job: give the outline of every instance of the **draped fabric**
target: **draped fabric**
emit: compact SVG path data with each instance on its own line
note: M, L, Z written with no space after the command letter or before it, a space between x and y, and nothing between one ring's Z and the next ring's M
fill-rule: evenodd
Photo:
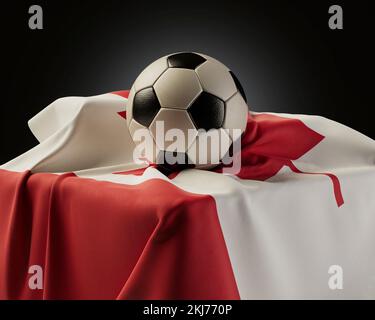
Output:
M1 191L0 195L1 211L0 238L0 298L5 299L176 299L235 299L239 296L217 215L214 200L209 196L191 194L159 179L150 180L136 186L123 185L78 178L72 173L60 175L37 173L16 173L0 170ZM44 271L44 290L30 290L28 283L28 268L33 265L40 265Z
M57 100L29 121L29 127L40 142L37 146L0 167L0 299L219 299L300 298L375 298L371 284L375 261L374 247L375 235L375 141L331 120L313 116L265 113L249 113L247 128L242 140L241 169L236 175L226 175L220 166L208 171L192 169L167 174L154 165L139 165L132 162L133 145L125 122L127 90L93 97L70 97ZM331 291L327 284L329 266L340 264L345 270L345 291ZM43 289L30 289L31 267L36 265L43 269Z

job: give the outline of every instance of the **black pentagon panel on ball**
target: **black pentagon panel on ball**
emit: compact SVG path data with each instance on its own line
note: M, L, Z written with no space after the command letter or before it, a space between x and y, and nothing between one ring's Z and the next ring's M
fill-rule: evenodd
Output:
M180 53L174 54L170 56L167 58L169 67L174 68L180 68L191 69L193 70L206 61L207 60L203 57L195 53L187 52L183 52L185 53Z
M195 125L199 129L204 129L207 131L211 129L217 129L222 127L224 121L225 113L225 106L224 101L217 97L213 95L206 92L202 92L189 108L188 110Z
M155 92L152 87L148 87L137 92L134 97L133 103L133 107L132 111L133 117L137 122L146 127L148 127L151 123L161 107Z
M239 91L246 103L247 103L247 98L244 90L240 82L233 72L231 70L230 73L234 81L238 91Z

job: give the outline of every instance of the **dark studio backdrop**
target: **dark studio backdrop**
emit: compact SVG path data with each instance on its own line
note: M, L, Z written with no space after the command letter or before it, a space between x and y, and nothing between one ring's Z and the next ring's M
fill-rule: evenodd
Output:
M18 0L2 4L1 12L2 18L1 39L3 88L0 110L0 163L4 163L34 146L37 142L27 127L27 121L54 100L60 97L74 95L93 95L131 87L132 83L143 68L160 56L179 51L195 51L205 53L220 60L234 71L244 86L251 110L322 115L347 125L375 139L374 108L373 37L373 22L370 1L259 1L249 0L245 2L227 1L119 1L22 1ZM30 30L28 26L28 7L33 4L38 4L44 9L44 30ZM342 5L344 16L344 30L330 30L328 26L328 7L334 4Z

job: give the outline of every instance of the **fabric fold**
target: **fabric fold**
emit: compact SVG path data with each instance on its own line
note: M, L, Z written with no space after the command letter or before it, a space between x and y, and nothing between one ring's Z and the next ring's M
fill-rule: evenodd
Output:
M73 173L59 175L40 173L11 173L0 169L0 180L2 188L5 192L0 194L1 210L1 225L0 242L2 246L0 264L1 287L0 299L191 299L195 298L210 299L238 299L239 295L218 218L214 199L207 195L198 195L186 192L161 179L150 180L135 186L117 184L76 177ZM28 286L28 268L33 265L40 265L44 272L43 290L31 290Z

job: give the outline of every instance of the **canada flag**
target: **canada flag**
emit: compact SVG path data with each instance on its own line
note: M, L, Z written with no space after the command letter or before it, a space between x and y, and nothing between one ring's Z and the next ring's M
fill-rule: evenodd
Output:
M90 97L66 97L55 101L29 121L29 127L40 143L30 150L0 167L0 299L305 299L375 298L375 141L339 123L317 116L265 113L249 113L246 131L242 139L241 168L237 174L226 174L223 166L208 170L188 169L168 175L153 165L134 164L132 156L134 147L126 122L127 90ZM330 287L331 266L341 266L344 285L339 288ZM42 272L41 285L31 286L33 270Z

